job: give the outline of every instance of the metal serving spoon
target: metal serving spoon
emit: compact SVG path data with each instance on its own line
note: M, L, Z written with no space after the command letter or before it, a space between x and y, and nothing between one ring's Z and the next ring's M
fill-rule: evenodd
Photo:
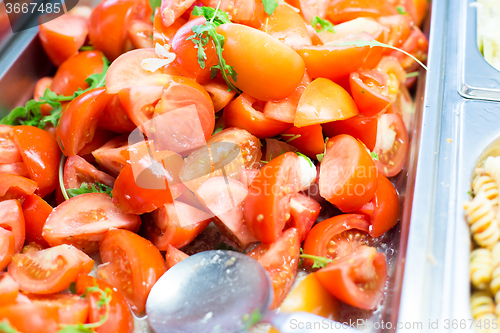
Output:
M270 323L282 333L360 332L356 329L305 312L287 313L279 313L268 311L273 295L272 285L265 270L257 261L242 253L218 250L201 252L181 261L165 273L154 285L147 300L146 311L150 325L156 333L237 333L244 332L251 326L260 321ZM309 326L314 329L304 329Z

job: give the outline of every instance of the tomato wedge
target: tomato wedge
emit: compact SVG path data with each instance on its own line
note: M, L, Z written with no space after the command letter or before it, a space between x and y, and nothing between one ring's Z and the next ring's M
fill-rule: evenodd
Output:
M83 158L77 155L69 156L66 161L63 175L65 190L79 188L83 184L91 184L100 183L113 188L114 182L114 178L107 174L99 170L89 163Z
M391 102L389 87L388 83L389 79L389 75L377 70L369 70L365 71L351 72L349 82L353 98L361 113L366 116L373 116L387 108ZM396 92L392 93L395 95Z
M130 305L133 311L137 314L142 313L145 308L146 301L150 291L154 284L166 270L165 263L160 253L152 243L130 231L126 230L110 230L102 240L100 248L100 253L103 264L99 266L97 272L98 276L117 288L123 295Z
M27 178L21 176L8 174L0 174L0 201L12 199L20 198L27 195L32 195L36 191L38 187L37 183Z
M13 232L0 227L0 271L4 270L10 262L14 253L15 243L14 236Z
M263 167L250 185L244 207L244 216L248 226L253 236L263 243L268 244L273 243L279 237L287 221L290 217L290 200L292 196L298 192L300 186L299 171L299 158L295 153L288 152L272 160Z
M110 297L109 310L109 317L103 325L95 328L95 332L100 333L132 333L134 330L133 316L123 295L115 288L111 285L100 279L86 275L80 275L76 282L76 290L77 294L85 295L88 302L89 310L89 314L88 319L89 323L94 323L99 322L106 312L106 307L100 305L99 301L101 297L101 294L97 292L86 292L87 288L96 286L107 293Z
M312 41L303 18L290 6L285 3L279 3L278 6L270 16L265 26L260 28L270 35L276 38L293 49L296 49L303 45L311 45Z
M162 21L161 13L161 9L157 8L154 13L153 32L153 40L154 44L158 43L161 45L171 45L171 41L175 34L187 21L185 18L181 17L177 19L174 23L168 26L165 26Z
M112 96L106 94L106 88L95 88L79 96L72 101L62 115L56 129L56 133L61 150L67 156L77 155L87 143L92 141L100 118L105 107L111 101Z
M54 136L48 132L33 126L17 126L12 129L12 136L20 152L31 179L37 182L38 186L37 194L42 197L54 191L58 183L58 168L61 154Z
M378 119L376 116L368 117L360 114L356 116L345 120L329 122L322 124L324 134L328 137L333 137L342 134L347 134L361 141L370 151L374 150L377 138L377 131Z
M298 193L291 197L290 204L290 212L291 218L288 220L286 225L287 227L296 228L299 234L300 242L303 242L311 229L316 220L319 215L321 208L320 204L315 200L301 193Z
M203 86L210 96L214 105L215 112L219 112L221 110L226 107L236 94L236 92L232 90L229 90L226 84L218 82L214 80L204 85Z
M166 264L167 270L174 266L176 264L185 259L189 257L189 255L188 255L169 244L167 246L165 258L166 258Z
M72 245L84 252L90 255L97 253L101 239L108 230L116 228L138 231L141 221L137 215L131 214L127 214L122 210L114 205L109 195L102 193L88 193L73 197L57 206L48 217L43 228L43 236L48 243L52 246L64 244Z
M265 268L268 273L273 286L274 294L273 300L269 308L274 309L278 307L283 301L293 285L297 272L299 262L300 250L300 242L297 229L292 228L286 230L283 234L276 238L276 241L270 244L261 244L247 255L257 260Z
M116 133L124 133L126 134L132 132L136 127L129 117L120 100L118 95L115 95L105 108L101 117L98 124L100 128L106 129Z
M179 201L175 201L159 208L150 214L149 218L146 218L145 227L146 237L161 251L167 250L167 245L171 245L177 248L181 248L192 242L208 225L211 221L212 215Z
M320 165L319 186L321 196L336 206L343 212L349 212L358 209L368 202L372 198L375 193L377 185L378 173L372 158L364 145L360 142L351 136L342 134L328 140L326 147L326 153Z
M9 273L3 272L0 276L0 305L4 306L15 302L19 292L19 284L13 279Z
M22 157L18 148L15 144L11 132L13 126L5 125L0 125L0 164L7 164L19 162L23 162Z
M53 208L45 201L37 195L30 195L25 197L22 203L22 207L25 223L26 243L30 243L33 242L39 245L43 248L49 247L49 245L42 235L44 225Z
M379 157L375 164L379 173L387 177L391 177L397 175L402 169L406 161L409 142L408 134L404 123L399 115L394 113L380 115L378 119L377 139L374 151Z
M317 159L317 154L322 154L324 151L324 140L323 136L322 125L316 124L299 128L294 126L288 130L281 134L282 140L297 148L302 153L306 155L312 159Z
M372 17L376 18L382 16L396 15L398 13L395 8L391 5L389 1L381 0L334 0L330 2L327 13L327 19L331 21L334 24L345 22L360 17Z
M58 323L62 325L73 325L87 322L88 312L88 305L86 301L77 295L67 294L53 294L51 295L28 295L30 301L34 304L47 308L54 309L58 315Z
M362 245L366 245L368 240L368 233L370 225L369 219L365 215L357 214L343 214L327 219L315 225L308 234L305 240L303 248L305 254L329 258L330 259L336 259L344 257L357 250ZM308 259L304 262L309 267L313 265L313 261Z
M59 329L57 309L44 307L41 305L35 304L26 299L26 302L20 302L7 305L0 307L0 321L8 321L11 326L20 332L54 333L56 333Z
M356 251L349 255L339 259L331 263L327 266L314 273L323 285L333 295L340 300L346 303L359 308L368 310L375 309L382 298L387 276L387 271L385 257L384 253L377 253L375 248L363 246Z
M15 244L14 248L14 252L20 252L24 244L25 238L25 219L23 213L22 208L18 200L7 200L0 202L0 227L7 230L12 232L14 236Z
M8 267L8 271L19 284L19 289L28 293L43 294L50 294L59 292L69 287L70 283L75 281L79 274L88 274L93 268L94 261L83 252L70 245L62 245L35 252L21 254L19 253L14 255L11 262Z

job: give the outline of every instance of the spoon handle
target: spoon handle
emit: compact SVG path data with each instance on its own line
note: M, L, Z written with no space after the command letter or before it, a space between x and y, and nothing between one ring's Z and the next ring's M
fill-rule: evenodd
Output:
M304 312L295 312L291 313L281 313L273 314L267 318L266 318L268 322L282 333L327 333L348 332L353 333L361 331L346 325L312 314Z

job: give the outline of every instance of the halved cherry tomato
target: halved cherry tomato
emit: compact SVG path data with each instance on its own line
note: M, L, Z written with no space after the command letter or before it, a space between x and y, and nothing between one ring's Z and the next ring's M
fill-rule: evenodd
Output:
M44 96L45 91L51 87L53 81L53 77L42 77L42 78L38 80L35 86L34 97L33 97L36 101L40 101L40 97ZM42 115L49 115L52 108L49 104L44 104L40 107Z
M371 201L363 206L358 212L369 216L371 224L369 228L369 234L373 237L379 237L397 224L399 217L399 199L398 194L393 184L383 175L379 175L377 189L374 196Z
M153 212L145 222L145 227L146 237L161 251L167 250L167 245L171 245L177 248L181 248L192 242L208 225L211 221L212 216L201 210L179 201L175 201L159 208Z
M100 183L113 188L114 182L114 178L107 174L99 170L89 163L83 158L77 155L69 156L65 164L63 176L65 189L74 189L79 188L83 184L91 184Z
M300 250L300 242L297 229L293 228L287 230L277 238L274 243L268 244L261 244L247 255L257 260L267 271L273 286L274 294L273 300L269 309L275 309L281 304L293 285L297 272L299 262Z
M287 221L290 217L290 200L292 196L298 192L300 184L299 181L299 158L295 153L288 152L272 160L263 167L250 185L244 207L244 216L251 233L260 241L267 244L273 243L280 235Z
M304 62L291 48L265 33L247 26L236 24L224 24L217 27L217 32L225 37L223 56L229 66L233 66L237 74L237 81L233 83L244 92L253 97L262 101L283 99L291 95L299 84L304 74L305 67ZM251 54L248 50L252 50Z
M109 130L118 133L129 133L135 129L136 127L129 117L126 111L123 107L120 100L118 95L115 95L112 99L108 104L104 110L101 118L98 125L101 128Z
M195 40L187 39L195 35L191 28L198 25L204 25L207 20L203 17L199 17L187 22L181 27L174 36L171 41L172 51L177 55L173 63L178 70L185 76L195 80L201 84L206 84L210 82L211 72L211 67L217 65L219 61L216 51L214 42L210 39L208 43L204 48L206 54L204 68L201 67L198 61L198 47L194 42Z
M27 195L31 195L34 194L38 187L37 183L27 178L21 176L9 174L0 174L0 201L12 199L17 199Z
M143 48L150 48L154 47L153 38L153 27L152 23L141 20L136 19L131 22L127 30L128 37L133 47L138 49Z
M19 253L14 255L11 262L8 267L8 271L19 284L19 289L26 292L38 294L50 294L59 292L69 287L70 283L75 281L79 274L88 274L93 268L94 261L83 252L70 245L62 245L30 253L23 254Z
M44 307L41 305L31 303L27 297L25 302L19 302L3 306L0 306L0 321L8 321L11 326L20 332L54 333L56 333L59 329L57 309Z
M288 130L281 134L281 139L293 146L298 148L298 150L312 159L316 159L316 155L323 153L324 149L324 141L322 129L321 125L317 124L299 128L294 126Z
M30 195L26 196L22 202L22 207L25 223L26 243L30 243L33 242L39 245L44 249L50 246L42 236L43 228L48 216L49 216L53 209L50 205L37 195Z
M394 176L400 172L406 162L409 139L406 128L400 116L394 113L379 115L377 131L377 139L374 151L380 157L375 162L378 172L386 177L390 177Z
M377 70L367 70L365 71L351 72L349 80L352 96L360 112L365 116L373 116L379 113L388 107L391 102L389 86L388 83L389 79L389 75Z
M303 45L312 45L312 42L303 18L290 6L285 3L279 3L278 6L270 16L265 26L260 29L281 41L293 49L296 49Z
M50 60L57 66L59 66L66 60L72 56L77 54L80 47L84 45L88 34L88 24L87 20L81 17L69 14L58 17L43 24L39 25L39 37L43 47Z
M12 130L13 126L5 125L0 125L0 164L8 164L18 162L22 162L23 160L20 152L18 147L14 143L11 130Z
M117 288L123 295L130 305L133 311L137 314L142 313L145 308L146 301L150 291L154 284L166 270L165 263L160 253L152 243L130 231L126 230L110 230L104 237L101 242L100 251L101 258L104 264L98 267L98 276Z
M53 294L51 295L27 295L32 303L47 308L54 309L58 315L58 323L62 325L73 325L87 322L88 312L88 305L86 301L77 295L67 294Z
M360 114L356 116L345 120L331 122L322 124L324 134L328 137L333 137L342 134L347 134L363 142L370 151L373 151L377 138L377 127L378 119L376 116L368 117Z
M334 44L311 46L302 46L297 51L299 55L304 59L307 71L312 78L327 78L337 82L349 76L349 74L361 68L370 68L375 66L380 60L382 56L383 48L377 47L370 48L369 46L341 46L335 45L347 41L355 41L357 40L370 41L374 40L374 37L365 33L362 33L357 35L349 36L334 42Z
M285 313L301 311L307 312L326 318L333 320L338 320L339 314L340 302L330 294L328 290L320 283L315 274L309 274L306 278L299 283L286 297L280 307L280 312L285 312ZM272 328L268 333L280 333L276 329Z
M15 242L14 251L17 252L21 251L24 244L25 238L25 221L23 213L22 208L18 200L12 200L14 199L0 202L0 227L12 232L13 233Z
M94 136L100 118L106 106L111 100L113 96L106 94L106 88L95 88L79 96L72 101L62 115L56 129L56 133L61 150L66 156L77 155L87 142L91 142Z
M303 242L311 229L316 220L319 215L321 208L320 204L315 200L301 193L298 193L291 197L290 204L290 213L291 217L289 221L287 221L286 227L296 228L299 234L300 242Z
M210 96L214 105L215 112L219 112L221 110L232 100L236 93L235 91L229 89L225 83L221 83L213 80L207 84L203 85L205 89Z
M95 323L99 322L106 312L106 307L100 305L99 301L102 295L98 292L87 292L87 288L91 288L96 286L107 293L110 298L109 307L109 316L105 323L95 328L95 332L100 333L132 333L134 330L133 316L123 295L115 288L111 285L100 279L86 275L80 275L76 282L76 292L85 296L88 301L89 307L89 323Z
M224 117L225 125L229 127L238 127L246 130L259 138L271 137L279 134L290 128L292 124L279 121L266 117L259 109L259 102L255 99L244 93L229 103L224 110Z
M99 4L93 9L89 25L89 38L92 45L97 49L102 51L109 60L114 60L127 50L126 42L127 40L127 30L133 19L144 19L146 16L146 1L120 0L107 0Z
M22 155L23 161L27 169L31 179L37 182L38 186L37 194L42 197L54 191L58 183L58 167L61 154L55 138L50 133L36 127L35 126L17 126L12 129L12 137Z
M171 45L171 41L176 32L188 21L182 17L178 18L175 22L168 27L164 25L162 21L161 12L160 8L155 9L154 22L153 21L154 28L153 39L155 46L157 42L161 45Z
M89 86L86 80L90 75L102 72L103 64L103 54L98 51L82 51L63 62L55 74L53 80L51 87L52 91L60 95L70 96L80 88L83 90L88 88Z
M98 250L101 239L108 230L116 228L138 231L141 221L137 215L131 214L127 214L113 204L112 200L107 194L101 193L87 193L73 197L57 206L48 217L43 228L43 238L52 246L63 244L72 245L90 255L95 254Z
M329 3L327 14L327 19L331 21L334 24L345 22L360 17L372 17L376 18L382 16L396 15L398 13L394 7L386 0L334 0Z
M176 264L185 259L189 257L189 255L188 255L169 244L167 246L165 258L166 258L166 264L167 270L174 266Z
M0 227L0 271L4 270L10 262L14 253L15 244L14 233L10 231Z
M0 274L0 305L4 306L15 302L19 292L19 285L11 276L8 272L4 272Z
M349 212L358 209L368 202L374 195L377 187L378 173L372 158L364 145L360 142L351 136L342 134L328 140L326 147L326 153L320 165L319 186L321 196L336 206L343 212Z
M387 276L387 271L385 257L384 253L377 253L375 248L363 246L356 251L349 255L338 259L331 263L327 266L314 273L325 288L329 290L332 295L344 302L356 307L363 309L370 310L375 308L382 298Z
M359 246L367 244L368 238L368 233L370 225L369 219L365 215L357 214L343 214L327 219L315 225L308 234L305 240L303 248L305 254L329 258L330 259L336 259L344 257L357 250ZM314 263L308 259L304 263L310 267Z
M350 118L358 114L359 112L354 101L347 91L337 84L325 78L318 78L310 83L303 92L298 104L294 122L295 127L301 127L328 122L336 120L341 120Z
M257 241L252 235L246 222L243 217L243 210L244 202L248 192L247 187L241 183L231 178L219 177L212 177L205 181L196 191L196 195L202 204L210 210L215 216L214 222L221 232L229 238L236 242L239 246L245 249L252 243Z

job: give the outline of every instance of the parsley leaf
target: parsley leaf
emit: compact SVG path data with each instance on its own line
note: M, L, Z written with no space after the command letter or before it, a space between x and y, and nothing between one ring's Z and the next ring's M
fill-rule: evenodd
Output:
M379 156L378 154L374 152L370 152L370 155L373 160L377 161L379 160Z
M278 6L278 2L275 0L261 0L263 4L264 8L264 11L269 15L270 15L275 11Z
M335 33L334 26L330 21L326 20L323 19L318 16L314 16L316 17L312 18L311 23L312 26L318 33L324 31Z
M111 196L111 194L112 188L104 184L100 183L82 183L80 187L81 188L74 189L76 188L68 189L66 191L70 199L71 198L81 194L90 193L103 193L107 194Z
M228 23L232 23L229 18L228 13L218 9L215 9L211 7L201 7L197 6L193 8L192 15L197 16L204 16L206 20L216 25L217 26Z
M403 6L400 5L396 7L396 9L400 15L408 15L408 14Z
M162 7L161 6L161 0L149 0L150 8L151 6L152 12L151 20L154 24L154 19L156 8Z
M0 333L19 333L18 331L11 326L7 319L4 319L4 320L0 322Z
M333 262L334 260L325 257L313 256L315 255L304 254L302 250L301 253L300 258L305 259L309 259L314 261L312 268L314 269L317 268L322 268L326 267L329 263Z

